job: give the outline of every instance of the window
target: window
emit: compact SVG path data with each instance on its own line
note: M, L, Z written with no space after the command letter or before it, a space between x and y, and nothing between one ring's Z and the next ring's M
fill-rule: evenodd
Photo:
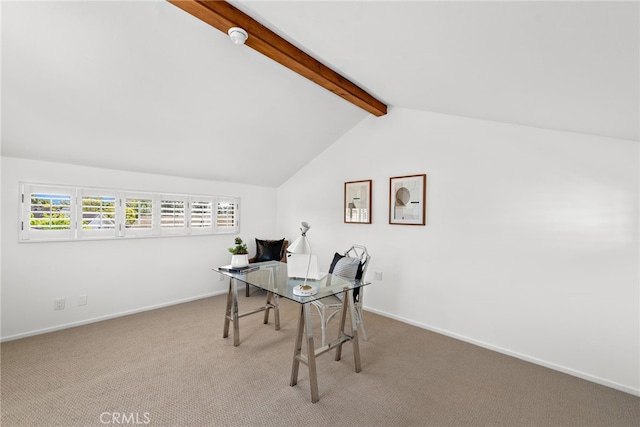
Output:
M37 194L30 194L31 202L30 219L30 224L33 229L40 230L69 230L71 227L71 196L62 194L47 194L43 193Z
M148 195L140 195L128 193L125 197L124 222L124 236L152 236L154 233L154 220L153 209L154 207L153 198Z
M25 183L21 183L21 196L22 208L20 241L69 240L76 240L97 238L156 237L168 235L196 235L220 233L235 233L239 231L238 214L238 199L233 197L197 196L148 193L136 193L116 190L83 188Z
M94 189L78 189L78 215L80 222L77 232L79 238L96 237L116 237L118 226L117 209L118 195L115 191Z
M63 187L25 185L21 193L22 209L21 227L20 239L24 240L69 239L73 237L73 212L74 198L71 190Z
M186 230L186 198L182 198L174 196L162 196L160 204L160 226L161 234L184 234L184 230Z
M209 233L213 231L213 219L214 215L213 210L213 199L202 197L192 197L190 204L190 224L191 232L195 234L205 233Z
M232 230L237 228L238 219L237 216L237 200L233 199L224 199L217 201L216 224L216 228L221 231L226 230Z

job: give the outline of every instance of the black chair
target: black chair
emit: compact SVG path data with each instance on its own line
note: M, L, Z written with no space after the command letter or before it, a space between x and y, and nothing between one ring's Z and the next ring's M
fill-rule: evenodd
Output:
M256 255L249 259L249 263L252 263L268 261L278 261L286 263L286 250L288 246L288 240L284 239L276 240L265 240L256 238ZM246 285L245 293L246 297L250 297L249 284Z

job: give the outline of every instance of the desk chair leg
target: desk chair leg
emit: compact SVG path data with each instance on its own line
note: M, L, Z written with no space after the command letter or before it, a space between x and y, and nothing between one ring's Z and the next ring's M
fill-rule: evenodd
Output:
M321 338L322 338L321 345L324 346L326 345L326 329L328 325L329 321L334 316L332 315L327 318L326 311L326 306L318 306L314 304L314 308L315 307L320 318Z
M361 330L363 339L364 341L368 341L368 337L365 330L363 321L362 308L361 306L357 306L356 308L357 320Z

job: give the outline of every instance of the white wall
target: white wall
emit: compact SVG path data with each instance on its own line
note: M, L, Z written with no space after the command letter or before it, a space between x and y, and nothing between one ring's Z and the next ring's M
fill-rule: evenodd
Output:
M231 246L236 235L228 235L132 239L127 240L18 243L19 213L19 181L25 181L158 192L239 196L241 200L240 236L248 242L252 253L255 248L254 237L275 237L276 211L276 190L271 188L93 168L3 157L1 167L2 176L1 241L2 266L1 281L1 338L10 339L198 298L224 292L227 284L210 268L228 263L230 258L227 248ZM66 309L53 311L53 299L66 297ZM77 306L79 295L88 295L88 305Z
M639 142L559 132L394 108L387 116L363 121L278 189L278 228L282 234L293 235L301 219L313 225L308 237L326 270L332 253L357 242L366 245L373 256L368 277L373 283L366 291L365 306L370 310L638 395L640 387L639 248ZM427 173L427 226L388 225L389 177ZM342 223L344 181L373 179L373 225ZM383 273L383 281L373 280L375 271ZM371 340L376 341L376 331L368 330Z

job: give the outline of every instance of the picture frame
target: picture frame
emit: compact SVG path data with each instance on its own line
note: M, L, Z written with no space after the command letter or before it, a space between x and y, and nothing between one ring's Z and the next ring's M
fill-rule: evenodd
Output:
M389 224L404 225L425 225L426 209L426 174L418 174L414 175L391 177L389 183Z
M371 224L371 206L372 180L362 180L356 181L344 182L344 208L343 215L344 223L367 224Z

